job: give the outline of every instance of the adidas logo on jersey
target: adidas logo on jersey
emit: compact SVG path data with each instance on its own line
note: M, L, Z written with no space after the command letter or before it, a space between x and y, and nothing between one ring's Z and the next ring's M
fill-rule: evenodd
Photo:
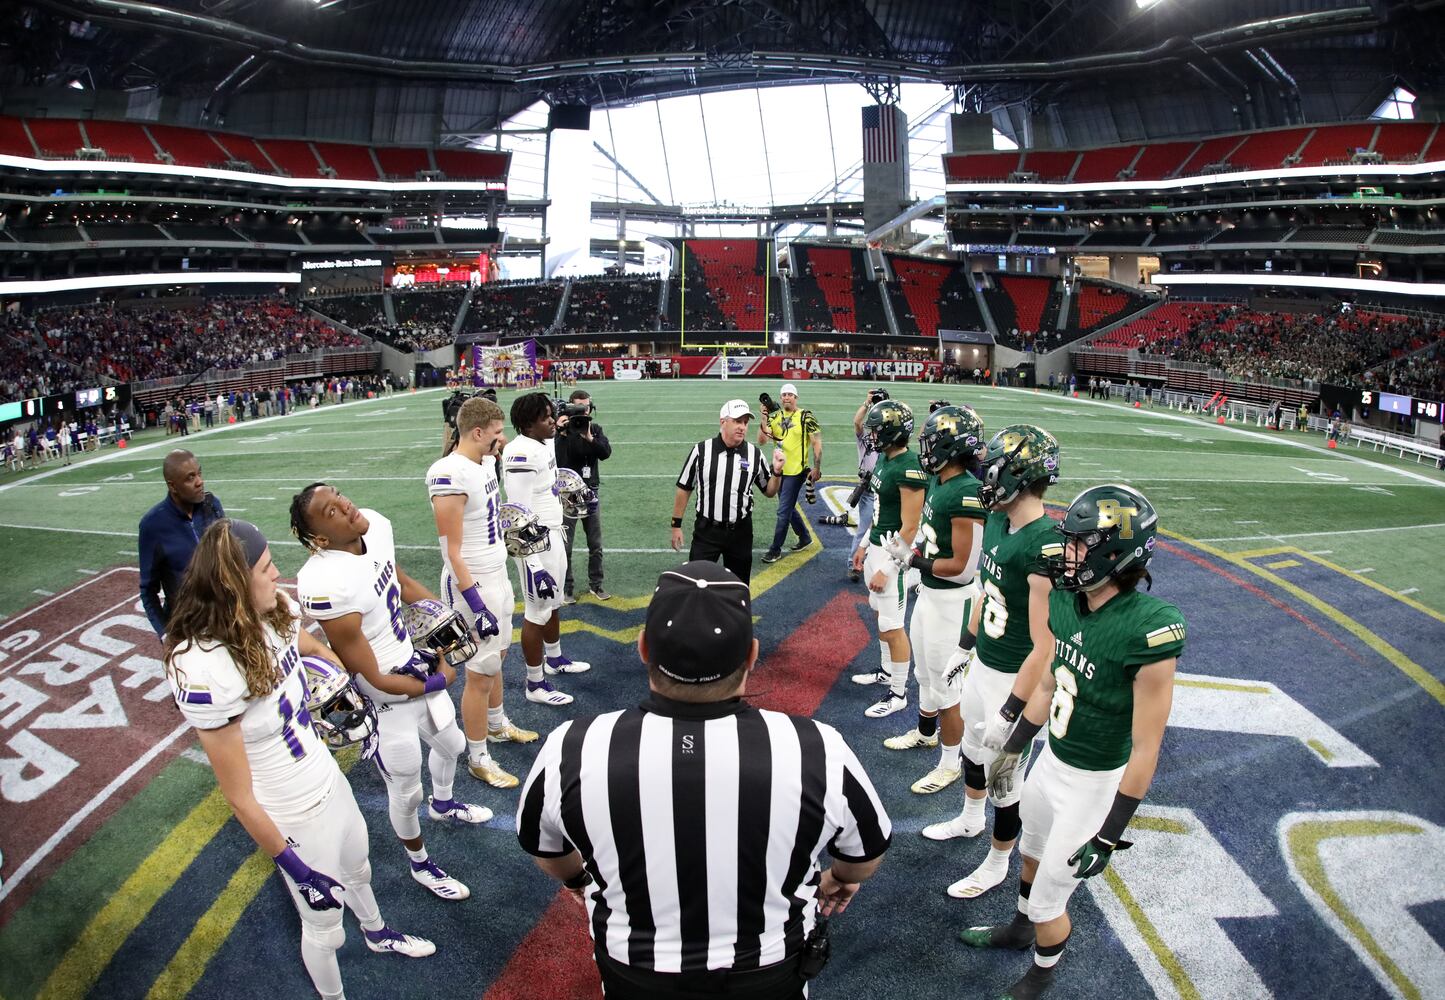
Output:
M1082 631L1076 633L1071 637L1070 642L1076 645L1082 645L1083 639Z
M990 555L996 557L998 553L998 546L996 545L990 549Z

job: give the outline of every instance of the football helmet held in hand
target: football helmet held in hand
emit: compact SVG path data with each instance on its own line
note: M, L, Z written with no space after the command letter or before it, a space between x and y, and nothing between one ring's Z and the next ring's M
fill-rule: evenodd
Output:
M583 518L596 510L597 497L578 473L570 469L558 468L556 472L557 493L563 509L564 516L570 518Z
M506 549L511 556L524 557L550 549L550 532L540 522L535 514L520 504L506 503L501 505L498 516Z
M304 710L316 732L332 750L367 741L377 731L377 715L371 700L353 684L350 674L344 669L321 657L303 656L301 660L308 697ZM298 713L297 722L304 722Z
M466 622L459 613L434 600L427 599L404 606L402 610L403 622L410 636L415 649L443 657L451 666L460 666L476 654L478 647Z

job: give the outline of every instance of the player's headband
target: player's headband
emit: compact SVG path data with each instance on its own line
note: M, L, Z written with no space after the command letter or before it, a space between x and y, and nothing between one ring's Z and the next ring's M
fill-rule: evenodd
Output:
M266 549L268 544L264 536L256 525L248 521L236 519L229 519L229 526L232 534L242 546L248 566L254 568L260 560Z

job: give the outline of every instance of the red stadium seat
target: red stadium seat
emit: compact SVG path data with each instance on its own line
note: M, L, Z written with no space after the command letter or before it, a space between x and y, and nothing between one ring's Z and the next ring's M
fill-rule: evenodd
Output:
M324 165L331 167L339 178L344 179L374 181L380 179L378 168L368 147L349 144L317 142L313 144Z
M1445 128L1437 128L1435 135L1421 155L1422 162L1434 162L1445 158Z
M1181 141L1155 144L1145 146L1133 168L1135 180L1161 180L1173 177L1182 165L1201 144L1194 141Z
M1040 180L1046 182L1065 182L1069 180L1080 155L1077 151L1035 151L1025 153L1022 167L1022 171L1036 173Z
M227 153L229 159L248 163L257 171L263 173L274 173L276 168L256 142L250 137L227 133L214 133L213 138Z
M1043 324L1045 306L1057 278L1001 274L995 276L997 286L1012 300L1017 328L1024 332L1039 332Z
M1437 128L1436 124L1421 122L1405 122L1401 123L1385 123L1380 126L1373 150L1388 162L1413 162L1417 160Z
M1259 170L1279 168L1284 164L1284 160L1299 150L1310 130L1306 129L1286 129L1254 133L1246 137L1228 157L1228 161L1234 168Z
M1104 182L1117 180L1120 172L1130 166L1138 155L1141 147L1136 145L1103 148L1085 151L1074 171L1072 179L1074 183Z
M508 164L507 155L503 153L452 149L436 149L434 153L437 166L450 180L480 180L485 181L505 179Z
M1373 123L1352 125L1326 126L1315 129L1309 141L1301 151L1298 166L1315 166L1329 164L1348 163L1356 149L1368 149L1372 144L1378 127Z
M944 158L947 182L972 181L1006 181L1011 173L1017 170L1021 155L1016 152L951 155Z
M21 119L12 117L0 116L0 154L29 157L37 156L37 151L33 145Z
M276 166L292 177L312 179L320 176L320 164L309 143L303 141L279 139L267 139L258 143Z
M35 142L42 156L73 159L77 151L85 145L78 122L72 120L56 119L27 119L26 123Z
M1206 140L1200 143L1197 149L1178 169L1177 176L1182 177L1196 175L1203 172L1204 168L1211 164L1227 161L1230 153L1243 143L1243 136L1231 135Z
M148 126L148 130L158 146L170 155L176 165L196 167L216 167L222 165L228 157L227 151L215 142L210 133L195 129L156 124Z
M433 169L428 149L412 147L379 147L374 150L383 175L390 179L414 180L419 172Z
M85 132L89 138L91 147L103 148L109 157L126 158L139 163L157 163L157 150L141 124L129 122L91 120L83 123Z

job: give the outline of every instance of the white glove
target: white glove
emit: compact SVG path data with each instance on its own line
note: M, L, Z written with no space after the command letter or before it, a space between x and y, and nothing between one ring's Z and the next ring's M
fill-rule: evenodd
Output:
M944 668L945 676L945 683L948 687L956 689L960 687L970 668L975 656L974 651L960 648L955 650L946 663Z
M1000 751L1013 731L1017 723L1017 719L1009 720L1000 713L996 713L986 722L975 723L975 730L984 746L989 750Z
M1018 773L1024 753L1001 753L987 768L987 785L990 795L997 801L1008 797L1012 792L1016 780L1020 780L1022 776Z
M904 541L897 531L893 531L883 535L882 546L900 568L906 568L913 555L913 550L910 544Z

